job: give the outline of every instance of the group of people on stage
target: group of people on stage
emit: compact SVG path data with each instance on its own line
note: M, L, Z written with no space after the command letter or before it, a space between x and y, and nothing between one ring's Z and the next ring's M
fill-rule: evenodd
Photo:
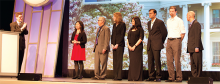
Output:
M106 75L108 56L110 49L109 43L111 38L111 47L113 51L113 64L114 80L122 80L122 72L123 56L125 44L128 46L130 62L128 76L128 81L143 81L143 44L142 42L144 38L144 31L142 27L141 22L139 17L132 17L132 26L128 33L127 40L126 44L124 39L126 30L126 24L123 22L121 13L116 11L113 15L114 25L113 23L112 35L110 35L110 30L105 24L106 21L104 17L99 17L98 22L99 27L97 30L94 49L95 55L95 68L94 72L95 76L90 79L97 80L105 80ZM164 43L167 37L168 39L166 48L167 64L169 76L168 80L165 80L165 82L182 82L182 77L181 64L180 62L182 41L184 37L186 32L184 26L183 20L176 15L177 13L176 7L172 6L168 9L171 17L167 21L167 28L163 21L157 18L156 19L157 11L154 9L149 9L149 17L152 19L147 23L148 27L149 34L147 46L148 60L148 66L149 78L144 81L151 81L160 82L162 77L161 72L161 63L160 59L161 55L160 52L164 47ZM195 20L195 14L192 10L187 13L187 19L190 23L188 36L187 49L187 53L190 53L191 65L191 71L193 77L199 77L201 73L202 69L202 52L203 48L201 40L201 26L199 22ZM71 41L74 45L73 47L71 60L74 60L75 66L75 70L76 74L73 79L79 78L77 79L82 79L83 62L85 59L85 45L87 40L86 35L84 31L84 26L81 21L77 21L75 25L75 30L72 35ZM173 60L175 63L176 68L174 71L174 65ZM101 69L99 68L101 63ZM80 66L80 72L79 69L79 64ZM155 64L156 66L156 72L155 69ZM176 74L174 73L176 69Z
M126 44L128 46L130 62L129 66L128 81L143 81L143 47L144 31L142 27L141 22L139 17L132 17L132 26L128 32L127 39L127 44L124 39L126 31L126 24L123 22L121 12L117 12L113 14L113 19L115 23L113 24L112 35L110 35L110 29L105 24L107 20L103 17L99 17L98 22L99 27L97 30L94 48L95 56L94 63L95 67L93 80L104 80L106 76L108 56L110 51L110 47L109 43L111 38L111 48L113 51L113 64L114 80L122 80L122 72L123 58L124 48ZM168 80L165 80L165 82L182 82L182 77L181 64L180 62L182 41L184 37L186 32L184 27L183 20L176 15L177 12L176 7L172 6L168 9L171 17L167 21L167 28L163 21L157 18L156 19L157 11L154 9L149 9L149 17L152 19L147 23L149 34L147 46L148 60L148 66L149 78L144 81L151 81L160 82L162 77L161 72L161 63L160 59L161 55L160 52L164 47L164 43L167 37L166 55L167 57L167 64L169 76ZM195 20L195 14L192 10L187 13L187 19L190 23L188 37L187 48L187 52L190 53L191 67L192 77L200 77L202 70L202 52L203 48L201 40L201 26L199 22ZM71 60L74 60L75 68L75 75L72 79L82 79L82 72L84 68L83 61L87 60L86 59L85 54L85 45L87 41L87 37L84 31L84 25L82 21L77 21L75 25L75 30L72 34L70 42L74 44L73 45ZM21 32L19 36L19 71L20 69L23 58L25 46L25 40L24 35L28 34L27 27L27 23L22 22L22 13L19 12L15 14L17 21L10 24L11 28L11 31L17 32ZM175 61L175 65L176 69L174 70L174 65L173 61ZM101 63L101 69L99 68ZM156 72L155 69L155 64L156 66ZM175 70L177 71L175 75Z

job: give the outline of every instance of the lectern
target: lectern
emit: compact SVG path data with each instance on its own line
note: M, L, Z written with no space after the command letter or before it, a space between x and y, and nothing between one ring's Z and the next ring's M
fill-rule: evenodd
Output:
M17 76L18 70L18 66L19 62L18 64L19 56L19 34L20 32L3 31L0 31L0 76Z

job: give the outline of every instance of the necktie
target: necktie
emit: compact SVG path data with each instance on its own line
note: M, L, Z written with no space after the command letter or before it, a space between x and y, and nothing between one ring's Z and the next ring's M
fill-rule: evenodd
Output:
M191 23L188 29L189 30L192 24Z
M96 38L96 42L94 43L98 44L98 36L101 29L101 27L100 27L97 34Z

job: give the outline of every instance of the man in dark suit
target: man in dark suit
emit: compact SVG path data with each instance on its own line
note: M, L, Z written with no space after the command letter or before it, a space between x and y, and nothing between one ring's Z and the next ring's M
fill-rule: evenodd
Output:
M15 14L17 22L16 20L16 22L12 22L10 25L12 33L13 32L20 32L19 37L19 66L18 73L20 73L22 63L24 55L25 45L25 39L24 35L27 35L28 34L28 30L26 29L27 27L27 23L22 22L23 17L21 12L18 12Z
M167 36L167 30L163 21L159 19L156 18L157 11L154 9L150 9L149 12L149 16L151 19L148 23L148 28L149 34L147 47L148 57L148 66L149 78L145 81L151 81L160 82L161 80L161 64L160 57L161 57L160 53L161 49L165 48L164 47L163 45L165 40ZM155 69L154 67L156 64L156 71L155 73ZM155 60L155 64L154 66L154 62Z
M195 20L195 13L193 11L189 11L187 14L187 20L191 23L189 27L188 36L187 52L188 53L190 53L191 67L191 72L193 77L199 77L201 75L202 69L202 54L203 46L201 40L201 26L199 22Z
M94 64L95 68L94 72L95 76L96 77L92 77L93 80L105 80L105 79L107 68L108 55L110 50L109 41L110 43L110 29L105 25L105 21L106 21L104 17L99 17L98 22L99 28L97 30L95 44L94 50L95 54L95 60ZM100 65L101 63L101 67L102 67L100 71Z

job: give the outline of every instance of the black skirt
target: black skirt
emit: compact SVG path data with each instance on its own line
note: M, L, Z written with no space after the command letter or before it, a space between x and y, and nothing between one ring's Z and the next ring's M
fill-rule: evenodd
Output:
M134 51L130 51L129 49L129 56L130 62L128 76L128 81L142 81L143 79L143 45L142 43L140 44L136 47Z

